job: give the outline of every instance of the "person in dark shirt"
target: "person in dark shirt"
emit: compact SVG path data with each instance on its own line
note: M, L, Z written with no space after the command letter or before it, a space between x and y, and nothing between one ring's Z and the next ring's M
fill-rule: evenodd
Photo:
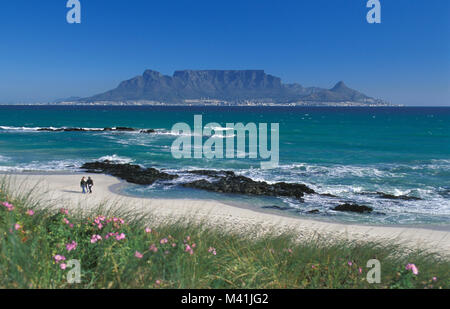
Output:
M87 183L87 185L89 193L92 193L92 188L94 185L94 183L92 179L90 178L92 177L88 177L88 179L86 183Z

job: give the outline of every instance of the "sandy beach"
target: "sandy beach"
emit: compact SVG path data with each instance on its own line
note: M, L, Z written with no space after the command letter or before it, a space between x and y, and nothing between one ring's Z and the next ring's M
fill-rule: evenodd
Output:
M446 257L450 257L450 231L428 228L423 228L361 225L326 222L285 216L229 205L219 201L186 199L157 199L130 197L116 193L118 187L124 185L122 181L114 177L99 174L91 175L95 181L94 194L82 194L79 187L80 175L76 174L31 175L25 174L8 175L10 182L23 192L34 188L34 195L41 200L46 201L55 206L62 205L73 210L81 209L88 210L97 207L100 203L142 213L150 213L163 222L167 220L184 220L193 219L226 229L245 233L254 232L262 234L266 232L291 230L298 234L299 239L307 239L312 237L330 240L345 239L355 241L390 241L401 245L406 249L423 249L434 252Z

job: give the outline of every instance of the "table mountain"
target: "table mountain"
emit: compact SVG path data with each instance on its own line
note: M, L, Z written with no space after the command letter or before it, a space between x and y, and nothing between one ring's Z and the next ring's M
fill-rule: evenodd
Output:
M146 70L143 75L121 82L117 88L88 98L81 99L80 102L119 101L154 101L168 103L181 103L187 100L203 100L210 99L235 102L246 100L262 100L266 102L273 102L282 103L303 101L308 102L354 102L373 103L377 101L355 90L349 88L342 82L337 83L333 88L329 89L314 87L304 87L299 84L283 84L280 78L266 73L262 70L189 70L175 71L173 76L167 76L152 70Z

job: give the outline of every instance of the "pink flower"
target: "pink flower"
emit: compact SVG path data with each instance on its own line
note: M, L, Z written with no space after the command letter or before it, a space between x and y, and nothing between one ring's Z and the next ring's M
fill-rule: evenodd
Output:
M120 241L121 240L126 238L124 237L126 237L124 233L120 233L122 234L116 236L116 240Z
M154 252L155 254L158 250L158 248L154 245L156 244L152 244L149 248L149 250Z
M160 280L156 280L155 282L158 286L159 284L160 286L161 282Z
M139 252L137 250L135 253L135 257L139 259L141 259L143 256L144 255Z
M152 229L150 228L145 228L145 232L147 233L151 233L152 231Z
M186 240L189 241L190 241L190 236L187 236Z
M19 224L17 222L14 226L14 228L16 231L22 228L23 227Z
M362 272L362 268L360 267L359 266L358 270L361 275Z
M62 261L65 261L66 260L65 256L57 255L55 255L54 258L55 262L58 263Z
M208 250L208 252L213 254L214 255L218 254L216 253L216 249L212 247L211 246Z
M61 263L63 264L60 264L60 268L63 270L65 270L67 265L65 263Z
M172 243L172 247L176 247L176 243Z
M32 216L36 213L32 210L30 209L26 211L26 214L30 216Z
M289 254L290 253L293 253L293 250L292 249L288 249Z
M7 208L8 211L10 211L14 210L14 206L11 204L7 202L3 202L2 205Z
M348 265L351 266L354 264L350 261L348 261Z
M407 264L405 268L407 270L411 270L414 275L418 275L419 272L418 269L415 264Z
M315 269L317 267L314 265L312 265L312 269Z
M437 277L432 277L432 281L435 281L433 282L437 281Z
M75 227L74 226L74 224L70 223L69 226L71 228Z
M91 239L91 243L95 243L100 240L102 240L102 237L99 235L93 235Z
M63 218L64 223L68 225L70 224L70 222L67 218Z
M77 242L73 241L71 242L73 243L70 243L66 244L66 248L68 252L69 252L76 249L77 247Z
M185 252L191 251L193 249L188 245L186 245Z
M164 238L160 240L160 244L164 244L168 243L168 239L166 238Z
M68 210L63 208L61 208L60 211L60 213L68 215Z
M196 244L194 242L192 245L192 248L195 248L196 246Z

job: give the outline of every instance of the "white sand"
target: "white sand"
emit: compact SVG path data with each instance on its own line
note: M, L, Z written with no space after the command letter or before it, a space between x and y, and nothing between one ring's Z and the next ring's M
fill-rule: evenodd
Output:
M359 241L382 241L389 240L404 246L405 250L412 249L424 249L438 253L443 256L450 257L450 231L423 228L378 226L332 223L285 216L228 205L219 201L184 199L155 199L128 197L112 192L111 187L121 185L121 181L114 177L99 174L91 175L95 181L94 193L90 195L81 194L79 183L81 176L77 174L65 175L11 175L11 181L23 190L27 190L37 185L35 192L35 196L72 209L85 209L95 208L100 203L120 205L123 209L139 212L149 212L162 221L166 220L191 218L196 220L200 220L225 229L231 229L237 231L262 233L273 230L282 231L287 229L295 231L300 238L318 237L326 240L345 239Z

